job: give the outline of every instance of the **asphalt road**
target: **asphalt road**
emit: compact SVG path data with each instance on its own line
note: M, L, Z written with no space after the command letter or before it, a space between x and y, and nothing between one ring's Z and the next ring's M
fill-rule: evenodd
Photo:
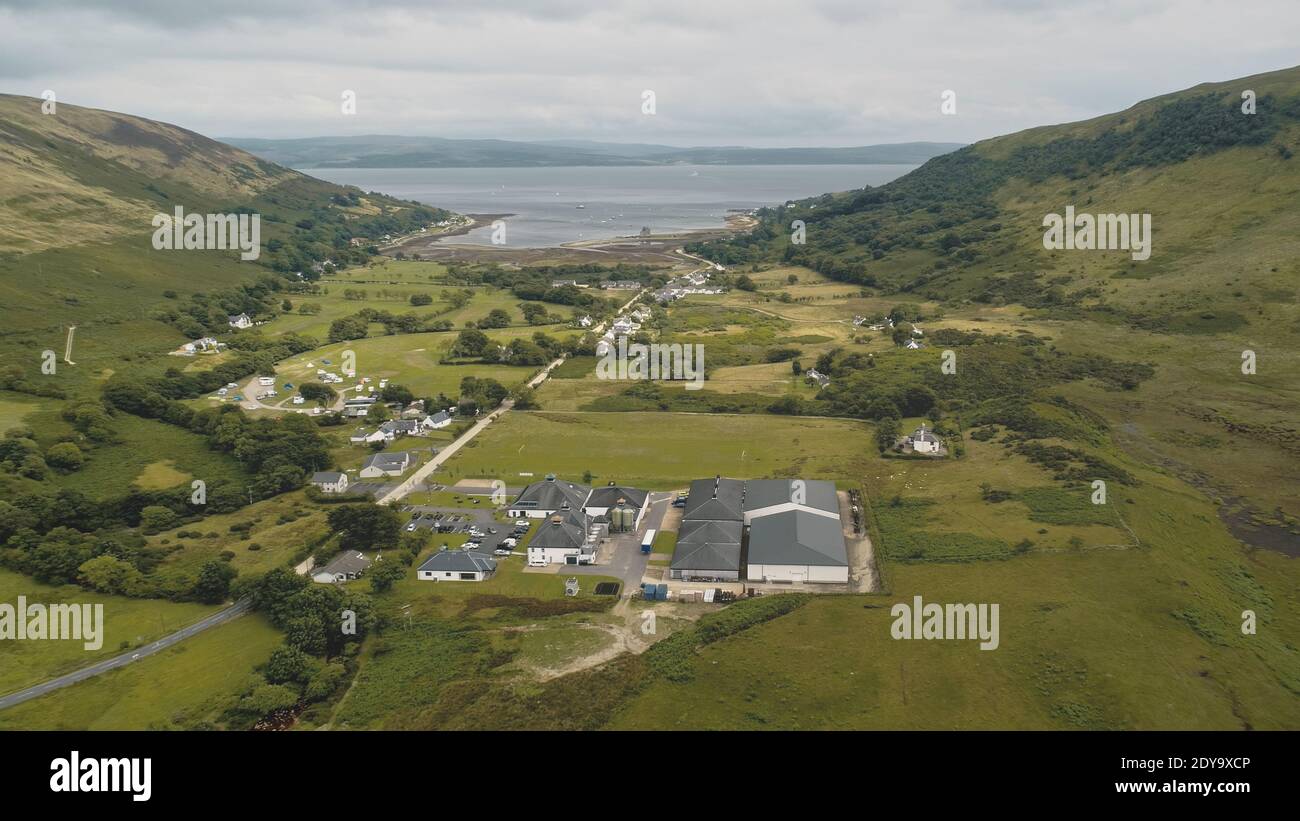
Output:
M14 693L0 697L0 709L4 709L92 677L107 671L120 668L137 660L154 654L212 627L222 624L242 615L251 609L251 600L242 598L236 603L160 639L117 656Z

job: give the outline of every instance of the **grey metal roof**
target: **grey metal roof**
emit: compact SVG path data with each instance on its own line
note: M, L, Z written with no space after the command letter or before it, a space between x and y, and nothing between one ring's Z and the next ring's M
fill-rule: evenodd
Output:
M488 555L476 551L454 550L438 551L417 568L421 571L448 572L493 572L496 568L496 561Z
M312 475L310 482L314 484L329 483L336 483L345 476L340 472L317 472Z
M578 511L573 510L563 513L557 513L546 519L541 523L529 544L529 548L557 548L564 549L581 547L586 541L589 517Z
M313 575L317 573L324 572L331 574L356 574L370 567L371 561L358 551L345 551L318 570L313 571Z
M584 506L591 507L614 507L620 499L626 500L627 507L639 508L643 506L648 495L648 491L615 486L595 487L586 501Z
M745 483L739 480L722 478L724 479L700 479L692 482L683 514L683 520L739 521L743 519L742 501L744 497Z
M847 566L847 554L840 520L801 510L795 510L762 517L753 521L750 527L748 547L748 564L762 564Z
M444 411L440 411L430 416L430 421L435 424L439 424L445 421L450 421L450 416Z
M749 512L763 508L792 502L796 487L793 480L747 480L744 501L744 511ZM839 516L838 500L834 483L826 480L803 480L803 505L823 511Z
M551 477L528 485L515 500L512 506L518 508L527 508L543 510L561 510L567 502L568 508L575 509L582 507L590 491L588 488Z
M733 544L739 545L741 541L743 526L741 522L698 521L682 522L678 533L677 544L700 544L704 543Z
M741 562L741 537L743 526L740 522L697 521L693 522L683 522L670 566L673 570L692 570L739 571Z

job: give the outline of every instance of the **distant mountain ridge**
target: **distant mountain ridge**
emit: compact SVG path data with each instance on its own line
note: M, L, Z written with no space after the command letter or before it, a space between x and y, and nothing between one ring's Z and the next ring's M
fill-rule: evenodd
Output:
M635 166L683 164L724 165L823 164L918 164L962 147L960 143L914 142L839 148L754 148L741 146L681 147L650 144L626 144L579 140L525 141L372 135L355 137L323 137L288 139L228 138L226 142L279 165L300 168L496 167Z

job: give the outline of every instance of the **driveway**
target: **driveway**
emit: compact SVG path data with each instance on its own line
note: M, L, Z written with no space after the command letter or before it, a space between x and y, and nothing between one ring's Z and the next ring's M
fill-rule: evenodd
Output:
M648 566L650 555L641 553L640 547L645 532L650 529L659 530L676 494L669 492L652 492L648 499L649 508L643 517L642 526L636 533L613 534L601 552L606 556L604 561L595 565L551 565L547 567L558 575L581 575L615 576L623 582L622 596L627 597L634 590L639 588Z

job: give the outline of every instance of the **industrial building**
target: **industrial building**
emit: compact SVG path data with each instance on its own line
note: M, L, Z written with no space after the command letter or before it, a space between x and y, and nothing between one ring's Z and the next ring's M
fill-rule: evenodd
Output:
M833 482L821 480L736 480L717 477L692 481L670 568L670 578L685 581L749 581L769 583L848 583L847 551L840 518L838 498Z

